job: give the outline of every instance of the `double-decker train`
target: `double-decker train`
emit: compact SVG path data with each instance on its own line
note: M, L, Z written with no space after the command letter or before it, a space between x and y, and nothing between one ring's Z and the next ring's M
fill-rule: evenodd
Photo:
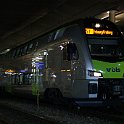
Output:
M121 32L117 29L116 25L111 22L107 20L103 20L92 18L86 18L77 20L62 26L48 33L33 39L28 42L10 50L9 52L0 55L1 77L0 85L2 90L3 88L5 93L6 92L14 94L19 94L25 96L40 96L40 98L44 97L51 100L56 102L61 100L65 98L74 101L74 103L80 106L89 106L110 105L122 102L123 104L124 96L124 40Z

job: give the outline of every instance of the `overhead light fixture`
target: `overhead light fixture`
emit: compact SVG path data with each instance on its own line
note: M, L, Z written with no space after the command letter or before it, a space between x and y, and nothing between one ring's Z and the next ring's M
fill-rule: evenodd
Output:
M111 12L109 11L105 12L108 14Z
M95 26L95 28L100 28L102 26L98 23L96 23Z
M115 20L115 24L116 23L120 22L120 20Z
M9 49L6 49L0 52L0 54L5 54L11 50L12 49L7 48Z

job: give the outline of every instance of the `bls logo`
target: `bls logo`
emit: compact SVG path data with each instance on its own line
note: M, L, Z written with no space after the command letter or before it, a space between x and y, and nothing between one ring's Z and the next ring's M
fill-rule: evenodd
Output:
M114 68L113 67L111 68L106 68L107 72L120 72L120 68L116 68L118 67Z

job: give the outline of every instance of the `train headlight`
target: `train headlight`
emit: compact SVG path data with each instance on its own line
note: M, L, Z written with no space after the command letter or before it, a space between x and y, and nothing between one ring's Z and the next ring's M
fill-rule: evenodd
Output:
M101 72L91 71L93 70L88 70L88 75L92 77L102 77L102 73Z

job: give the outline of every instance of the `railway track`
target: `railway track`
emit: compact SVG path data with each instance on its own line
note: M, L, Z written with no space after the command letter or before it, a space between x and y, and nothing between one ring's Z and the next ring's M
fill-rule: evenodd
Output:
M33 123L42 124L40 123L47 124L59 124L61 123L57 121L44 116L38 115L24 111L25 110L18 109L16 106L15 108L11 106L7 105L0 104L0 112L2 113L0 117L0 122L1 122L0 124L19 124L26 123L35 124Z
M45 121L41 123L48 124L55 124L53 123L60 124L64 124L68 123L75 124L79 124L83 122L84 123L85 121L85 124L120 124L124 123L124 114L121 113L121 115L116 111L112 109L93 108L82 108L78 110L77 108L70 108L67 106L57 106L49 104L41 103L39 107L39 109L36 104L32 103L29 101L26 106L25 101L22 100L18 102L16 100L14 101L8 101L1 102L2 100L0 102L0 107L2 104L2 109L4 105L6 109L7 108L10 108L12 112L14 108L14 111L21 111L21 113L24 113L25 117L28 116L26 117L31 116L29 117L35 120L39 120L39 122L43 121ZM45 110L46 108L47 110L47 111Z
M121 112L121 113L113 108L113 110L111 107L110 109L104 110L100 112L99 110L99 112L100 114L97 115L100 115L101 113L101 117L102 119L103 117L110 120L115 121L119 123L124 123L124 113Z
M101 118L99 119L111 121L119 124L123 124L124 122L124 111L123 114L121 110L121 112L118 111L113 108L99 108L95 107L97 108L81 108L80 111L79 109L77 113L80 115L85 116L83 115L87 116Z

